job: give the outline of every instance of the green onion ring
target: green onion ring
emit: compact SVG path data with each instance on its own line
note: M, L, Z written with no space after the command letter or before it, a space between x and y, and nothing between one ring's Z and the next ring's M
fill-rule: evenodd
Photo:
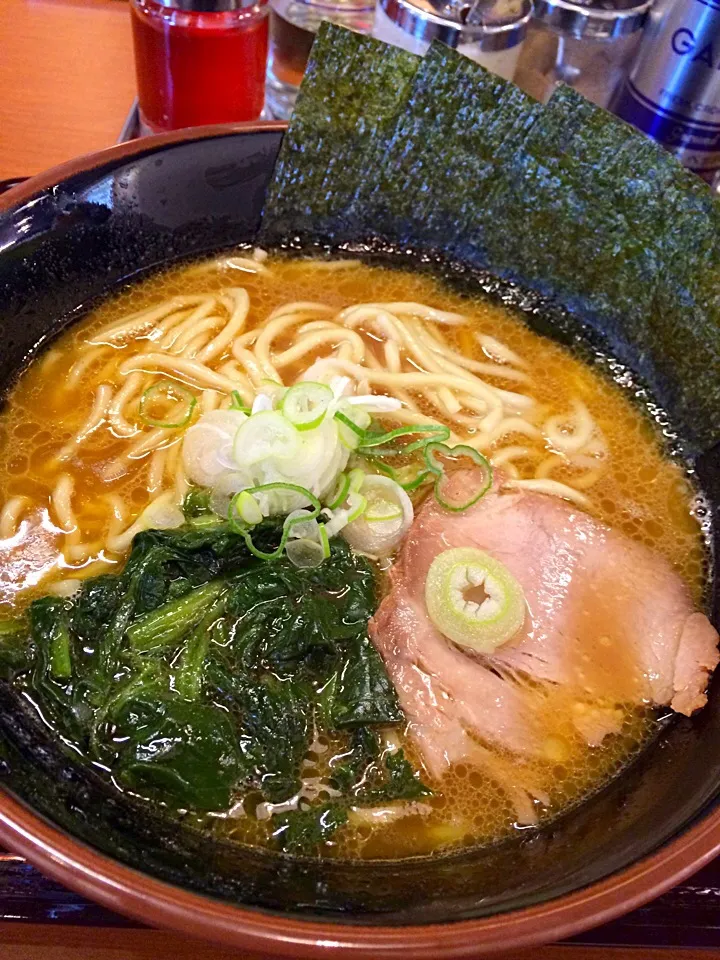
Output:
M455 512L462 512L477 502L491 488L493 475L491 465L487 459L474 448L464 445L457 445L451 448L441 442L432 441L425 446L425 458L428 470L435 475L434 494L437 501L443 508ZM482 469L482 478L477 488L469 498L461 503L452 503L447 501L443 493L443 488L447 482L448 476L444 466L436 459L438 454L451 458L466 457L473 461L476 467Z
M198 399L184 386L168 379L164 379L154 384L144 391L141 397L139 407L140 418L147 426L171 429L184 427L190 421ZM160 397L185 401L186 405L182 417L176 422L166 422L150 416L146 411L147 406Z
M248 549L255 557L267 561L277 559L281 556L285 548L291 529L295 524L309 521L318 517L322 508L320 501L307 489L301 486L289 483L279 482L273 482L255 486L240 492L233 497L228 510L228 519L232 530L243 537ZM312 509L307 516L294 518L290 520L286 519L283 525L283 530L279 546L271 553L267 553L256 548L253 542L249 527L242 519L237 517L237 502L242 493L251 495L272 490L286 490L299 494L310 502Z
M250 415L252 409L246 405L239 391L233 390L231 393L231 404L229 409L233 410L237 410L246 414L246 415Z
M346 500L351 488L351 480L349 475L343 472L338 477L331 499L326 505L331 510L337 509Z

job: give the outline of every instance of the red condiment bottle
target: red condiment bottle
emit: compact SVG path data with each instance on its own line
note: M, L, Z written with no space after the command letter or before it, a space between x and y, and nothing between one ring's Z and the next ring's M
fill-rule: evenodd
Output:
M143 131L152 133L204 124L258 119L263 109L268 39L267 0L131 0L131 5L140 116Z

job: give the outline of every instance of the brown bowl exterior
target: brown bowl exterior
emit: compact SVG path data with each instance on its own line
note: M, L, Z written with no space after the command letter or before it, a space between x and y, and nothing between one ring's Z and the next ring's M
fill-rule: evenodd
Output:
M0 793L0 840L48 876L112 910L144 923L237 948L261 957L306 958L321 960L330 956L352 957L356 960L392 960L405 955L417 960L457 960L501 953L563 939L609 921L654 899L704 866L720 852L720 811L715 812L651 857L584 890L535 907L481 919L426 926L382 927L338 924L325 921L304 921L226 904L163 883L104 856L52 826L5 793Z
M319 910L307 920L293 912L241 906L166 883L106 855L56 826L9 793L0 791L0 840L54 879L113 910L149 924L212 940L263 956L320 958L332 954L374 960L409 955L418 960L481 956L563 938L608 921L649 901L703 866L720 851L720 809L710 809L717 788L699 775L692 802L647 846L654 851L619 870L611 857L605 878L592 882L575 881L575 890L534 905L509 908L493 915L425 924L405 921L400 925L380 916L362 925L346 915L340 923ZM157 165L173 148L213 141L248 144L241 160L206 166L203 177L211 206L227 187L239 187L253 195L242 224L230 223L225 237L217 227L223 206L217 205L213 238L228 244L253 237L266 184L284 124L272 123L200 128L127 143L73 161L30 180L0 198L0 251L3 246L3 224L12 244L16 241L17 214L50 198L57 185L91 180L97 171L150 156ZM12 339L11 328L4 369L19 370L28 357L29 334ZM41 342L54 301L44 301L27 323L36 325L33 342ZM61 250L64 219L52 205L52 214L38 226L37 235L57 234ZM207 236L194 233L182 237L183 253L200 252L212 246ZM175 239L155 257L157 265L178 255ZM58 300L56 312L67 316L77 303ZM703 732L680 743L700 751ZM107 284L111 287L129 273L113 275L108 266ZM612 818L606 811L604 823L612 830ZM267 147L267 137L274 137L274 146ZM3 260L0 254L0 291ZM704 724L719 727L712 719ZM612 812L612 799L605 805Z

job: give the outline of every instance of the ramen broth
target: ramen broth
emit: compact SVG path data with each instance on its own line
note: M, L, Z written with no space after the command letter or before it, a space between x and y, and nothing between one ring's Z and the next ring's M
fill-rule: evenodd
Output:
M100 345L84 369L78 363L94 334L127 316L173 296L224 292L230 285L246 289L250 305L245 332L263 324L274 308L291 301L319 301L336 312L355 303L414 302L465 315L466 323L441 328L448 345L480 364L487 364L493 342L478 340L477 333L491 336L524 361L523 376L513 386L501 377L494 385L532 395L536 402L531 416L536 425L553 414L561 418L578 400L588 410L605 444L600 456L580 467L554 464L551 478L579 491L591 514L666 557L700 603L703 593L704 551L700 528L693 512L694 492L681 467L664 454L656 427L600 369L594 369L562 347L533 333L511 309L483 298L463 298L426 275L354 264L334 269L311 261L270 259L258 273L236 268L204 269L199 265L177 268L130 287L70 328L26 370L10 393L0 419L0 503L17 502L17 523L5 516L5 539L0 540L0 616L11 616L58 583L119 569L128 554L107 549L108 530L129 527L158 492L175 482L183 431L170 430L161 447L127 458L129 438L116 436L104 421L61 461L56 458L86 424L99 384L118 390L127 378L118 369L134 352L148 351L147 337ZM327 855L366 858L396 858L494 842L519 828L512 803L486 772L456 764L440 782L422 773L433 794L404 804L401 817L392 806L352 811L348 822L323 847ZM548 799L537 809L541 823L580 801L613 776L635 756L656 730L658 712L645 706L611 705L621 716L620 732L606 737L601 747L587 747L573 727L572 714L578 706L570 692L556 691L545 712L546 736L544 756L523 762ZM255 817L262 797L239 796L232 809L201 820L208 828L245 843L265 844L273 832L273 820ZM551 452L543 438L509 433L483 451L491 460L499 449L507 451L496 468L519 480L535 478ZM348 750L347 740L318 737L305 761L302 776L319 782L331 775L331 758ZM356 328L373 366L383 368L389 360L380 336L362 324ZM291 384L319 357L326 357L333 344L324 343L283 370L284 384ZM65 525L53 500L60 476L71 477L72 528ZM441 404L409 389L420 411L435 421L452 423ZM422 771L422 759L400 728L382 732L389 745L401 744L412 763ZM272 344L275 356L293 344L292 329ZM462 439L473 438L472 417L465 415ZM127 419L132 427L144 427L131 403ZM190 381L200 411L203 391ZM379 563L381 579L390 561ZM229 347L214 365L231 356Z

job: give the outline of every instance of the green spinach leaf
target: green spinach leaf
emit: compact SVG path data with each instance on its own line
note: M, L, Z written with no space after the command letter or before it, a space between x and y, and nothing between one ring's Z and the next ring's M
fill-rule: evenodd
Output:
M311 854L321 843L327 841L339 827L347 823L348 815L346 807L338 802L312 806L303 810L292 811L278 818L278 823L273 835L277 847L287 853L300 854Z
M295 568L286 558L264 563L248 552L244 539L208 511L207 494L195 490L184 505L188 523L176 530L150 530L137 535L124 571L87 580L73 599L44 598L31 603L27 619L0 623L0 667L9 681L26 691L42 716L82 755L107 767L117 784L169 809L216 810L227 808L236 792L257 791L270 803L286 801L300 792L302 765L314 736L324 728L332 738L351 736L348 751L332 774L343 792L343 799L295 811L279 824L278 843L290 851L313 848L346 821L348 804L422 795L424 789L404 759L381 759L375 726L400 722L403 716L383 664L368 637L367 626L378 602L373 568L339 539L332 540L330 560L313 570ZM253 531L254 542L269 551L280 541L281 522L265 521Z

